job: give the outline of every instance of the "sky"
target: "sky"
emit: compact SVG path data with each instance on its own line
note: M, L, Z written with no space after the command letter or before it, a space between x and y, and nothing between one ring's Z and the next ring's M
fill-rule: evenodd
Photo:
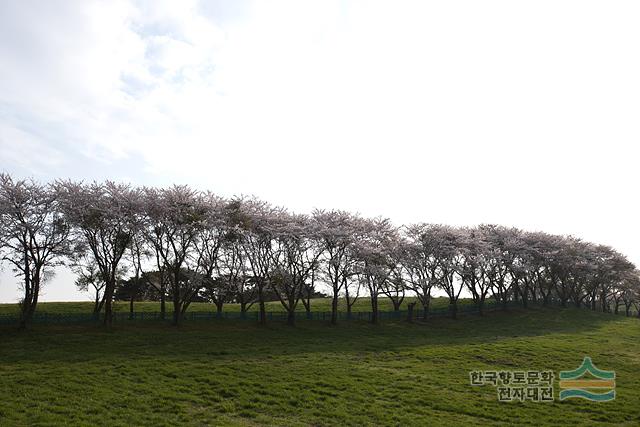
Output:
M193 1L0 0L0 170L21 178L31 177L44 182L60 178L121 181L141 185L187 184L225 196L251 194L301 213L317 208L339 208L371 216L383 215L396 223L427 222L460 225L491 223L577 236L590 241L612 245L640 266L639 198L640 88L640 1L457 1ZM90 296L76 292L70 272L62 270L45 286L41 301L88 300ZM0 302L15 302L19 298L15 279L6 265L0 275Z

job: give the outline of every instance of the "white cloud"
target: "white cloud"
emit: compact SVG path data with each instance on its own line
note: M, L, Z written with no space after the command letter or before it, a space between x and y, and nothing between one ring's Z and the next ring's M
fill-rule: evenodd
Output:
M186 182L227 194L252 193L303 211L315 206L336 207L389 216L398 222L422 220L460 224L496 222L581 236L614 245L640 263L636 220L638 175L636 145L639 137L640 61L637 52L639 6L634 2L575 1L522 3L505 1L395 2L84 2L5 2L0 13L0 167L49 178L79 171L65 157L81 158L105 175L130 176L144 183ZM132 158L141 162L133 172Z

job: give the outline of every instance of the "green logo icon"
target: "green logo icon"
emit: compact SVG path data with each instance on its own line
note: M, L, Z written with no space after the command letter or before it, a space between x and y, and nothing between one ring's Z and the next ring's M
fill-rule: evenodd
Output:
M572 398L582 398L593 401L602 402L609 401L615 399L615 371L606 371L598 369L593 363L590 357L585 357L581 364L577 369L570 371L561 371L559 385L561 390L559 396L560 400ZM593 378L586 378L582 377L588 372Z

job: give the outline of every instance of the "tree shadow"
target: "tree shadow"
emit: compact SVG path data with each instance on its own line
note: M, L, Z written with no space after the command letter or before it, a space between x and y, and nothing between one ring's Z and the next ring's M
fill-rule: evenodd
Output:
M531 308L489 312L483 316L465 315L456 320L438 317L425 322L387 321L374 325L361 321L344 321L333 327L323 321L299 321L294 328L274 321L265 327L250 321L237 321L223 320L186 322L177 328L166 323L154 322L120 323L109 329L94 325L34 325L27 331L20 332L13 328L1 327L0 332L3 337L0 343L0 360L4 362L81 361L122 356L131 357L184 358L248 358L298 354L319 353L329 354L396 351L419 346L450 346L488 344L516 338L528 338L555 334L574 335L596 331L608 324L624 321L625 317L579 309ZM640 331L640 321L636 322Z

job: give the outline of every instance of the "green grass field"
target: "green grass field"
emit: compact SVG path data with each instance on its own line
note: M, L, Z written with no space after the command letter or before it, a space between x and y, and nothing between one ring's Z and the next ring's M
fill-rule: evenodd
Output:
M250 322L216 320L186 323L177 328L156 321L119 325L109 332L96 325L35 326L23 333L9 327L0 328L0 425L208 425L407 425L546 424L601 425L605 423L640 425L640 320L575 309L534 309L490 313L486 317L466 316L456 320L434 319L427 324L388 322L375 326L362 322L344 322L335 327L316 321L301 321L294 329L278 322L262 328ZM490 386L470 387L469 370L555 370L570 370L576 368L587 354L600 369L616 370L617 398L613 402L597 403L580 400L546 403L524 402L498 403L496 389Z

